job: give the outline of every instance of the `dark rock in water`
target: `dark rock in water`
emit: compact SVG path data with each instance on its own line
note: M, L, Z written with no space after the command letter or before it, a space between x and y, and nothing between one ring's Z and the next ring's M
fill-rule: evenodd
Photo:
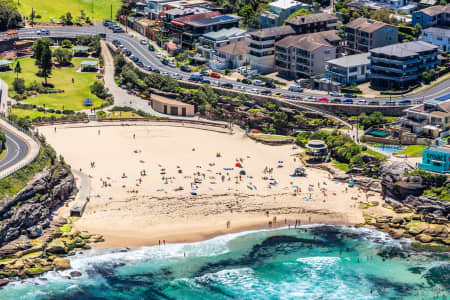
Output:
M428 283L432 286L440 284L446 289L450 288L450 276L449 278L450 270L450 264L444 264L446 265L442 265L434 267L428 270L428 271L424 276Z
M72 278L69 276L65 276L63 277L70 280Z
M40 277L39 280L42 281L48 281L48 279L43 277Z
M8 280L0 279L0 286L4 286L8 284L10 282Z
M124 249L121 249L118 251L124 253L129 251L129 249L127 248L122 248Z
M78 271L72 271L71 273L70 271L70 276L73 277L78 277L82 276L82 273Z
M426 268L422 267L412 267L408 268L409 271L414 274L420 274L426 270Z

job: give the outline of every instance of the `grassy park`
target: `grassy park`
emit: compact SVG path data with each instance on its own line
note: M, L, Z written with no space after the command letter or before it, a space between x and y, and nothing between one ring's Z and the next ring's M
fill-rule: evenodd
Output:
M92 94L89 87L96 79L97 73L88 73L76 72L82 60L92 60L84 58L72 58L73 67L53 68L52 73L48 80L57 89L65 90L63 93L45 94L40 94L27 98L21 102L42 106L49 108L62 110L63 105L66 110L79 110L88 109L84 105L84 99L90 97L93 101L93 107L99 107L104 101ZM18 77L25 79L25 84L28 85L34 81L39 83L45 80L41 77L37 76L38 68L34 63L34 59L27 57L20 60L22 71ZM4 80L11 87L16 74L13 72L0 73L0 78ZM13 97L15 92L10 88L10 96ZM73 77L74 83L71 82Z
M35 110L25 109L14 108L12 109L11 110L11 114L13 114L19 117L20 118L28 118L32 120L39 117L49 117L54 116L58 118L59 117L63 116L63 114L54 113L46 112L45 113L40 111Z
M399 152L395 153L395 155L406 155L409 157L421 157L422 155L423 150L428 146L424 145L409 145L403 150Z
M121 7L122 0L80 0L62 1L40 0L20 0L18 6L19 11L26 17L29 17L34 8L35 14L41 16L41 18L35 19L35 22L42 22L59 21L60 17L70 11L74 18L78 17L81 15L80 11L83 10L87 16L94 22L98 22L104 19L110 19L111 9L112 4L112 16L115 18L116 13Z

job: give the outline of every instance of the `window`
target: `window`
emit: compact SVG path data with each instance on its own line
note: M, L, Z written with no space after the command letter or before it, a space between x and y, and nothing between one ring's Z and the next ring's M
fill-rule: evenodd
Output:
M324 53L326 54L330 54L330 50L325 50Z

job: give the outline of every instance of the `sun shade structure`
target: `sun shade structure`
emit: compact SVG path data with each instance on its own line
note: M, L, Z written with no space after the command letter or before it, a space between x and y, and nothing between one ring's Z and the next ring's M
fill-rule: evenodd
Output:
M75 46L71 49L74 51L88 51L89 49L89 47L87 46Z

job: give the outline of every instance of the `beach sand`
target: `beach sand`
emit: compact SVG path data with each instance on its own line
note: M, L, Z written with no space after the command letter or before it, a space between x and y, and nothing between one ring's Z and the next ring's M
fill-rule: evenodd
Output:
M97 245L101 247L129 247L154 245L164 241L168 243L200 241L221 234L245 230L294 225L297 219L303 223L353 224L362 223L364 219L355 199L365 200L365 195L355 187L346 189L347 184L331 181L327 172L311 168L306 169L306 177L291 177L294 169L303 166L296 155L302 150L292 145L268 146L249 139L242 130L236 129L234 135L190 128L144 125L140 126L119 126L70 128L66 126L57 127L56 133L53 126L38 128L55 149L74 168L90 176L91 198L82 217L75 221L74 228L104 235L105 242ZM368 198L382 202L379 194ZM273 169L272 173L264 172L265 167ZM240 171L245 171L245 175L240 175ZM236 167L237 162L243 167ZM142 176L143 169L147 175Z

